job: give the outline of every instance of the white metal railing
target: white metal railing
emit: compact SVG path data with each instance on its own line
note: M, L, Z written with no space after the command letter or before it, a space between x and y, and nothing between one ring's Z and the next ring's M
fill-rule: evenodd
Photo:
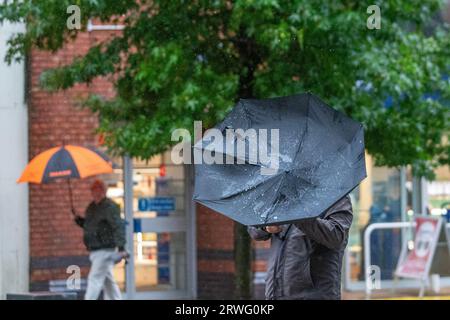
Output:
M367 296L370 296L372 289L372 284L370 276L371 268L371 259L370 236L374 230L387 229L395 229L412 228L416 226L416 224L413 220L412 222L396 222L374 223L369 225L366 229L364 233L364 261L365 273L364 271L365 277L365 291Z

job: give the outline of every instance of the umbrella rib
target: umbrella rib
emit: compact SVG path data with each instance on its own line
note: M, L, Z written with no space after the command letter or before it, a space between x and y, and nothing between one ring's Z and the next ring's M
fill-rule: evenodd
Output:
M277 173L279 174L272 175L267 179L263 180L256 184L251 186L248 188L244 190L236 190L235 192L224 197L222 197L218 199L207 199L210 200L228 200L244 192L250 191L255 189L263 184L264 184L283 173Z
M225 163L221 163L224 165L235 165L234 160L236 160L236 164L239 165L242 163L237 163L238 160L242 160L245 162L242 164L246 164L251 165L257 167L264 167L263 165L258 162L256 163L252 163L247 160L248 159L238 157L233 153L234 154L227 153L228 150L229 149L225 148L221 150L223 151L215 150L214 151L216 154L220 154L223 156L229 156L233 158L233 163L231 164L227 164L225 158ZM192 148L194 148L202 151L206 151L204 150L211 152L212 150L207 149L202 146L196 146L197 144ZM222 161L224 160L222 156ZM233 151L234 153L234 148Z
M309 102L310 100L310 96L308 96L307 112L306 119L306 124L305 129L302 134L301 141L299 145L295 154L293 163L295 163L299 154L300 154L304 144L306 134L307 134L309 127L309 122L310 106Z
M247 123L247 128L250 128L251 126L251 117L250 119L249 114L247 108L247 107L244 100L242 99L241 98L242 107L243 105L243 110L245 115L245 119Z
M268 223L267 222L269 218L275 210L276 207L280 201L280 191L283 183L286 177L287 172L283 172L283 175L276 189L275 201L274 201L270 210L264 219L264 223Z

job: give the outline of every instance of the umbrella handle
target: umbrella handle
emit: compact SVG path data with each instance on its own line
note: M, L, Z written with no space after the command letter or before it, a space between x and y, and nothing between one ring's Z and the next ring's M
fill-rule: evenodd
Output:
M72 215L75 217L76 215L73 203L72 190L71 184L71 180L70 178L67 180L68 182L69 195L70 201L70 207Z

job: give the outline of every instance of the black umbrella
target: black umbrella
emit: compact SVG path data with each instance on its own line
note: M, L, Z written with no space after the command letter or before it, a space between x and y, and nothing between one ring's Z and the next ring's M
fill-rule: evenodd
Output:
M194 152L204 155L203 163L196 165L194 200L245 225L257 225L280 224L319 216L358 185L366 176L363 125L328 106L317 97L308 93L292 96L261 100L251 99L241 99L223 122L216 126L216 132L208 132L194 147ZM268 155L272 161L259 155ZM255 133L259 143L255 145ZM267 144L263 138L267 134ZM197 156L196 163L200 162ZM222 159L224 163L218 163Z

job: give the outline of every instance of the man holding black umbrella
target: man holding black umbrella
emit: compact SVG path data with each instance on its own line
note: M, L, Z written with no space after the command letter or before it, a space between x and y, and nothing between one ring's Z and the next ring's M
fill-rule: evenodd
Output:
M352 220L352 205L348 194L335 204L323 214L316 218L301 220L292 224L288 224L277 226L255 227L247 227L252 238L258 241L271 240L271 250L266 280L265 299L341 299L340 287L342 260L348 237L348 233Z
M87 290L85 296L86 300L97 300L103 288L104 300L121 300L121 295L120 290L114 279L113 271L114 264L127 257L128 255L124 248L125 242L124 226L123 221L120 217L120 210L117 204L110 199L106 197L107 188L101 180L96 180L91 186L91 192L93 200L86 209L85 218L75 215L75 222L84 230L84 243L86 247L90 252L91 267L88 278Z
M291 96L266 99L241 99L223 121L215 126L218 132L213 139L207 134L195 144L194 148L206 154L225 154L229 162L196 164L194 200L247 226L252 237L257 240L272 240L272 255L270 259L266 287L267 299L340 299L340 279L342 260L352 220L352 206L348 194L366 177L364 135L363 125L331 107L310 92ZM257 143L250 141L247 134L235 134L237 128L242 132L253 132L259 135ZM260 155L269 154L279 161L268 161ZM220 136L231 137L232 143L222 143ZM274 169L270 175L263 174L262 169ZM269 144L268 135L269 131L271 136Z

